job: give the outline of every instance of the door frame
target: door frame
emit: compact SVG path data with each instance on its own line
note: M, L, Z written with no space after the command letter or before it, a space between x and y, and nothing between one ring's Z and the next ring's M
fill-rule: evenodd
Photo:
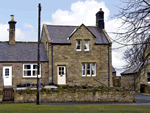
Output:
M57 84L60 85L66 85L66 66L64 65L58 65L57 68ZM63 84L59 84L58 80L59 72L59 67L64 67L64 71L65 81L64 79L65 83Z
M4 88L6 86L12 86L12 66L3 66L3 84ZM4 76L5 68L9 68L9 72L10 80L10 85L4 85L5 80Z

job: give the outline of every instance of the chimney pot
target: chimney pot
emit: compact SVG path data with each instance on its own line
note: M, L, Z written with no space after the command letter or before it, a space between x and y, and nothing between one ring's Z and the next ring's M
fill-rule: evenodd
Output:
M14 21L14 15L11 15L11 21Z

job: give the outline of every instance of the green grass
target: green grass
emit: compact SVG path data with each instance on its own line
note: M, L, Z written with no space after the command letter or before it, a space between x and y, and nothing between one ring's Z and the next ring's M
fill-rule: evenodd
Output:
M44 105L28 104L1 104L0 107L0 113L150 113L150 109L149 105Z

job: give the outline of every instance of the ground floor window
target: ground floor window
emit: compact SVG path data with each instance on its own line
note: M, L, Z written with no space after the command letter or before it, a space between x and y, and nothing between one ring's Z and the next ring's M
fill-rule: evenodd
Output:
M23 77L37 77L37 64L23 64ZM41 75L41 64L40 66L40 77Z
M82 76L96 76L96 63L82 63Z

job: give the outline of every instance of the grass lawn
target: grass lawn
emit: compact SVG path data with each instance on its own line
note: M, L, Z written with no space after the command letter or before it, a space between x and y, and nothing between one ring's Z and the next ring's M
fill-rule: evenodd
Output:
M150 113L150 106L148 105L69 105L71 106L67 105L44 105L28 104L0 104L0 113Z

